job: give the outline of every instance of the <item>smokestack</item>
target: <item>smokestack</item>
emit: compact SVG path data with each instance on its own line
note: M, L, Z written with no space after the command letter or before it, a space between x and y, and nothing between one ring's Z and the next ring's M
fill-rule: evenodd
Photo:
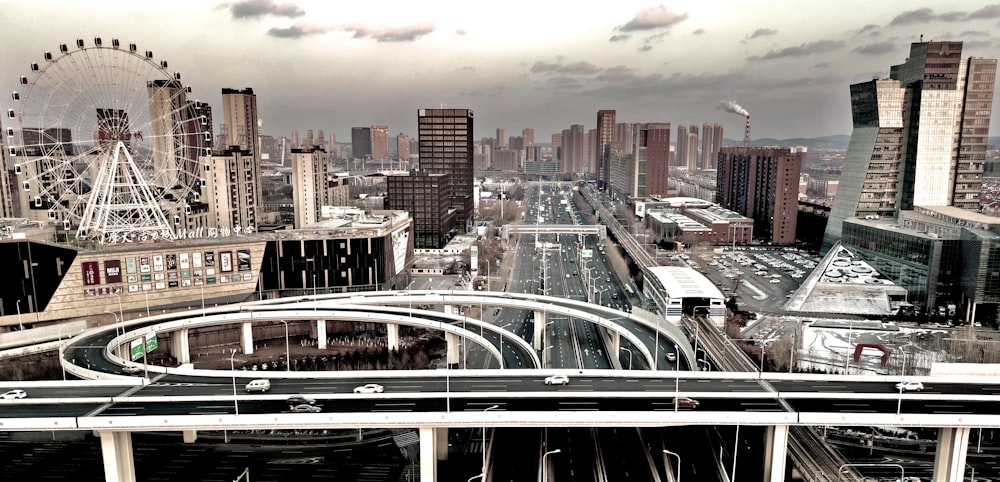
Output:
M746 116L746 121L744 141L743 148L750 148L750 128L751 130L750 121L750 117L748 113Z

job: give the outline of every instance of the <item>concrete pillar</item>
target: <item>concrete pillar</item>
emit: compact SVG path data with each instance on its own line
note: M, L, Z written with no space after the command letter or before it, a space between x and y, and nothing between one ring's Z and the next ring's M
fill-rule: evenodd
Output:
M963 482L970 431L969 427L941 427L939 431L932 482Z
M609 329L608 334L612 344L611 349L611 353L618 354L621 350L621 337L619 332L615 331L610 331Z
M767 426L765 436L766 438L765 443L764 482L784 482L787 456L788 425Z
M419 434L420 479L421 482L436 482L437 467L436 452L437 442L436 444L437 433L434 427L419 427Z
M326 319L317 319L316 322L315 327L317 343L317 349L327 349Z
M254 344L251 321L241 322L241 342L243 355L249 355L254 353Z
M533 348L536 350L542 350L544 347L543 333L546 321L546 312L537 310L533 312L534 321Z
M446 338L447 350L446 362L451 366L457 365L460 361L460 339L457 334L446 332L445 337Z
M390 351L399 349L399 325L395 323L386 323L387 333L387 344Z
M197 436L198 432L195 430L185 430L181 433L183 433L183 443L193 443L197 440Z
M436 460L449 460L448 427L439 427L435 429L435 444Z
M134 463L130 433L117 431L101 431L100 436L105 476L105 482L136 482Z
M186 328L182 328L171 333L170 344L170 354L176 359L179 364L191 363L190 354L190 348L188 337L190 331Z
M458 314L458 309L454 306L449 304L445 304L444 306L443 304L443 313L448 314Z

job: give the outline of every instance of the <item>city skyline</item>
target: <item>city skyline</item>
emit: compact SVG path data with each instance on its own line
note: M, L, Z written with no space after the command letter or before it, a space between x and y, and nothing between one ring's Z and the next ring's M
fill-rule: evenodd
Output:
M252 0L231 2L162 4L102 2L13 2L0 15L5 27L0 40L10 48L0 61L0 85L8 91L21 90L16 78L29 74L30 62L43 62L43 53L81 37L90 46L95 36L139 45L169 63L193 89L191 96L221 111L221 88L251 88L257 93L263 134L288 137L293 130L323 129L345 143L353 126L388 125L390 133L416 134L415 112L421 108L467 108L477 112L476 138L491 137L498 127L513 133L531 127L542 141L575 123L593 128L594 111L613 108L620 122L722 123L728 132L742 132L743 119L720 108L722 102L734 100L752 113L754 138L781 138L849 134L851 129L849 84L888 77L887 65L904 62L911 42L923 40L963 40L966 56L994 57L1000 43L993 32L1000 23L1000 4L987 5L977 2L813 2L806 9L794 1L727 2L723 4L628 2L579 8L567 2L513 3L481 15L457 2L435 2L432 6L402 2L376 6L326 4L315 1ZM1000 105L994 106L990 134L997 135Z

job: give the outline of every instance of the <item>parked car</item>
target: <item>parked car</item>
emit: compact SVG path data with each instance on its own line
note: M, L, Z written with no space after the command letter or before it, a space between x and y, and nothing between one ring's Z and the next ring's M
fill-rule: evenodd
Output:
M922 382L916 381L903 381L896 384L895 387L897 390L905 392L914 391L923 391L924 389Z
M317 413L322 412L322 409L318 406L306 404L301 404L299 405L291 406L289 411L295 413Z
M26 398L27 394L24 390L16 389L15 390L11 390L4 393L0 395L0 399L10 400L13 399L19 399Z
M565 385L569 383L569 379L567 375L552 375L544 379L544 385Z
M314 405L316 402L316 400L305 396L299 395L294 395L286 399L286 404L290 405L290 406L307 404L308 405Z
M353 392L357 394L365 394L384 393L384 387L378 384L371 383L360 386L354 388Z
M679 397L673 399L673 403L680 409L693 409L698 407L700 403L697 400L686 397Z

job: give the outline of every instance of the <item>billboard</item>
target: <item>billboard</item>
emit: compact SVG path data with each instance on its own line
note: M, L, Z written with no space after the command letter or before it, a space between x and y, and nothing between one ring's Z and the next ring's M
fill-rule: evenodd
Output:
M121 260L108 260L104 262L106 283L122 283Z
M100 271L99 262L95 261L89 261L87 262L82 262L83 282L85 286L90 286L100 284Z
M237 252L237 270L242 272L243 271L251 271L251 255L249 249L238 249Z

